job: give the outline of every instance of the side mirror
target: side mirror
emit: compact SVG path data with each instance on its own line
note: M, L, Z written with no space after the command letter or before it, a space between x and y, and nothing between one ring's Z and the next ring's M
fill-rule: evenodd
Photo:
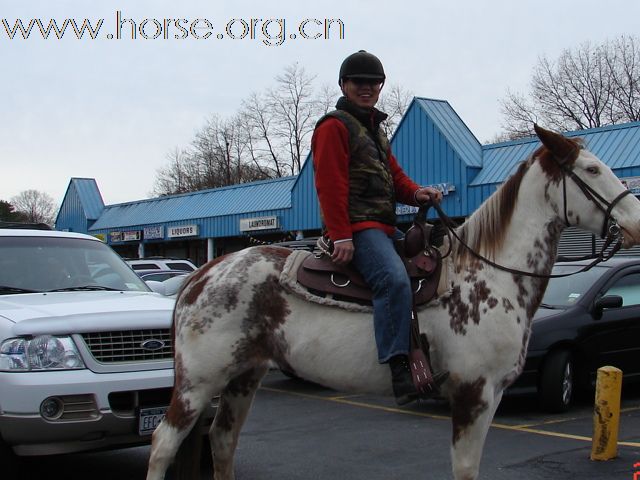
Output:
M604 309L619 308L623 306L623 298L618 295L608 295L598 299L594 304L593 315L596 319L601 319Z

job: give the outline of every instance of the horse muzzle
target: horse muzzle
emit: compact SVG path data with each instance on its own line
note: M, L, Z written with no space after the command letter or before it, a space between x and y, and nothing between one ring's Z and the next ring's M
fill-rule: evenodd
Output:
M638 224L633 230L623 226L621 226L622 243L622 247L626 249L636 245L640 244L640 224Z

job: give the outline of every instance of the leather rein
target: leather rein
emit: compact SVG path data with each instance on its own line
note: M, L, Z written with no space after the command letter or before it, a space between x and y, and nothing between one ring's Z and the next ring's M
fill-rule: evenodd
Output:
M612 209L626 196L632 192L628 189L619 194L613 201L609 202L584 181L562 162L556 160L563 173L562 179L563 185L564 219L566 227L571 226L568 219L566 179L568 175L576 183L587 199L593 203L605 215L601 235L605 240L601 250L598 254L580 257L567 258L566 261L575 261L589 259L595 260L578 271L566 274L540 274L511 268L496 263L477 252L464 242L457 233L455 224L446 214L438 204L431 204L439 215L450 239L449 250L443 257L448 256L451 252L451 236L455 237L457 241L475 257L493 267L513 274L539 278L557 278L569 276L589 270L594 266L609 259L621 248L623 239L617 220L612 214ZM612 246L611 250L606 252Z

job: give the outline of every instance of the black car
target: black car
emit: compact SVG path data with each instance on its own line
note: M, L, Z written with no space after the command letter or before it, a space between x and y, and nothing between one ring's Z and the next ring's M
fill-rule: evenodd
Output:
M640 257L619 257L600 264L587 271L570 276L550 280L541 305L534 317L528 352L523 372L511 388L511 392L536 389L542 408L547 411L556 412L567 411L576 391L593 387L598 367L610 365L622 370L625 384L640 378ZM553 269L554 274L570 273L582 269L590 261L576 262L558 262Z

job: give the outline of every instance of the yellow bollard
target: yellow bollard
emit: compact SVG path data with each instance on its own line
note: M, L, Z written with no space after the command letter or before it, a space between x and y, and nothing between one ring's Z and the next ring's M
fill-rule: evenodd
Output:
M611 366L606 366L598 369L597 375L594 414L594 432L592 444L591 460L605 461L617 457L617 448L620 412L620 405L622 378L622 370Z

